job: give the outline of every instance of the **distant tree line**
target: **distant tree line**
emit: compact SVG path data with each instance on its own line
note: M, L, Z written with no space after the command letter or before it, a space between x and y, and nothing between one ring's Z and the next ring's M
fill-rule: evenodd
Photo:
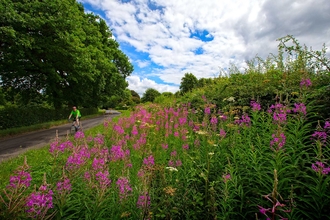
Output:
M157 90L153 88L148 88L142 96L141 101L142 102L153 102L157 99L155 98L162 96L162 98L169 98L178 97L183 95L189 92L191 92L195 89L199 88L203 88L205 86L215 83L214 79L210 78L203 78L197 79L197 77L192 73L185 73L185 74L181 80L180 86L180 90L178 91L174 94L170 92L165 92L161 93Z

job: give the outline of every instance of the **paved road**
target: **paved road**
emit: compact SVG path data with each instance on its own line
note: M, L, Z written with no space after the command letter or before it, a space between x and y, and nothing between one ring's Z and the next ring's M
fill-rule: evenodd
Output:
M59 126L54 127L46 130L37 131L28 133L13 137L2 140L0 140L0 162L4 160L15 156L22 153L28 149L34 149L42 147L50 143L54 139L56 135L57 130L59 137L65 137L70 130L71 123L67 123L67 124ZM102 123L106 119L118 116L119 112L110 112L113 114L109 114L90 119L82 120L81 123L82 129L86 129L91 128Z

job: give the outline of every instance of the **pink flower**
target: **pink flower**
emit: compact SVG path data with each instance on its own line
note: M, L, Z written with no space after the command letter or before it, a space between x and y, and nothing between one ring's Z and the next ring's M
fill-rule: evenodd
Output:
M319 172L324 175L327 175L330 171L330 167L325 167L325 164L319 161L318 161L314 164L312 164L312 168L315 172Z
M143 164L145 164L147 166L153 166L154 164L154 158L151 154L149 157L145 158L144 157Z
M281 149L285 144L286 140L286 135L285 137L284 133L282 133L278 136L275 135L277 134L272 134L273 140L271 140L270 145L272 149L276 151ZM272 146L277 145L277 147L275 148Z
M111 184L111 180L108 178L109 174L109 172L108 171L104 171L104 172L101 171L99 172L94 176L96 176L96 180L98 181L101 188L104 189L110 185Z
M300 87L304 87L308 88L308 87L312 86L312 83L310 79L308 78L304 78L306 79L302 79L300 83Z
M111 151L110 149L111 159L113 161L117 161L125 158L125 151L122 150L121 146L112 146Z
M324 129L326 129L330 128L330 122L329 121L325 121Z
M136 136L138 133L138 131L136 125L134 125L132 129L132 133L131 131L132 135Z
M174 162L171 160L169 160L168 165L170 167L174 167Z
M68 168L69 169L77 169L83 165L86 161L89 157L90 159L90 153L88 148L86 147L82 147L78 152L74 152L73 154L68 157L66 165Z
M117 132L119 134L124 134L125 131L124 130L121 126L117 125L114 125L113 128L113 130Z
M94 138L94 142L100 145L103 145L104 143L104 136L103 136L100 134L99 134Z
M220 134L219 132L220 137L224 138L226 135L226 134L225 130L221 129L220 130Z
M264 215L266 215L267 212L270 211L270 208L266 209L260 206L258 206L259 208L260 213Z
M150 203L150 198L147 192L143 193L143 194L139 196L137 203L137 207L141 209L145 209L150 207L151 201Z
M175 167L179 167L182 166L182 161L181 160L177 160L175 165L177 166Z
M251 101L250 104L252 108L252 111L260 111L261 109L261 105L258 103L254 101Z
M27 212L29 213L28 215L33 218L44 215L47 211L48 209L53 208L53 191L51 190L47 190L47 185L43 185L39 188L39 192L34 192L29 195L27 199L26 207L28 208Z
M212 117L210 121L211 124L215 125L219 122L218 121L216 117Z
M243 115L242 118L243 119L235 120L235 123L241 126L245 125L246 126L250 126L251 119L250 118L248 115Z
M177 151L173 151L173 153L172 151L170 155L174 157L177 156Z
M99 158L101 159L94 158L92 165L93 169L96 170L102 170L104 168L105 164L105 159L103 158Z
M296 103L294 104L295 108L292 109L294 113L301 113L305 115L307 114L306 110L306 106L302 103Z
M185 117L183 118L179 118L179 124L182 125L186 124L187 120L187 118Z
M230 174L226 174L224 175L223 176L223 181L226 182L231 179L231 175Z
M140 169L138 172L137 176L141 178L142 177L143 177L145 173L143 169Z
M57 190L60 194L65 193L69 193L71 190L71 186L70 179L66 178L62 181L59 181L57 184Z
M49 152L52 153L60 151L63 152L64 152L66 148L67 149L73 148L73 146L74 146L72 142L68 140L69 141L66 141L60 144L58 142L54 142L50 144L50 147Z
M84 174L84 178L87 180L90 180L91 177L89 172L87 170Z
M32 179L30 173L23 170L18 170L17 172L16 170L17 176L11 176L10 179L10 185L9 183L8 187L16 189L22 186L29 187Z
M189 145L187 144L183 144L182 148L185 150L188 150L189 149Z
M77 139L81 139L85 137L84 133L81 131L79 131L75 133L74 138Z
M162 144L162 146L161 144L162 148L166 150L167 148L168 150L168 144Z
M116 185L117 185L119 189L119 192L120 200L126 199L130 192L132 192L132 189L127 178L125 177L121 177L117 180Z
M208 107L206 107L204 111L205 114L210 114L211 112L210 108Z
M325 143L327 138L327 133L323 131L315 131L313 135L311 136L314 138L321 141L321 142Z
M280 112L281 113L275 112L273 114L273 119L274 121L278 121L278 122L282 123L286 122L287 118L286 117L286 113Z
M219 120L226 121L228 117L225 115L221 113L218 114L220 114L219 118L221 119Z

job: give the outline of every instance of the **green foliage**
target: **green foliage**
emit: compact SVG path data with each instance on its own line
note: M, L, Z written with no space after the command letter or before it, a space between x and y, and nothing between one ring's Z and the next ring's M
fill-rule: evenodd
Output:
M196 88L198 83L198 79L191 73L185 73L184 77L181 80L180 87L180 91L183 95L184 94L191 91L195 88Z
M162 93L162 94L158 96L154 99L154 103L161 104L164 106L165 106L169 107L174 105L175 103L175 99L173 94L171 93Z
M21 96L19 103L25 105L29 103L34 99L41 96L58 109L67 104L74 104L89 107L100 107L109 96L120 96L128 85L125 79L134 69L127 56L120 51L118 43L111 38L112 34L105 21L97 16L84 12L83 6L74 0L18 1L7 0L1 3L0 11L2 15L0 19L1 49L0 69L1 85L5 91L12 91L5 99L13 104L15 95Z
M143 95L141 99L142 102L153 102L156 98L157 97L161 95L161 93L155 89L152 88L148 88Z
M133 90L129 90L131 91L132 99L132 100L135 104L139 104L141 101L139 94Z
M198 78L197 88L201 88L207 86L208 86L213 83L214 83L214 80L210 78L200 78L199 80Z
M166 97L172 97L175 95L171 92L164 92L160 95L162 95Z
M72 109L63 109L57 110L50 108L42 107L38 106L24 107L17 107L13 106L11 107L7 107L0 110L0 130L6 129L33 125L51 121L67 119ZM80 111L82 116L96 114L98 113L98 108L81 108Z

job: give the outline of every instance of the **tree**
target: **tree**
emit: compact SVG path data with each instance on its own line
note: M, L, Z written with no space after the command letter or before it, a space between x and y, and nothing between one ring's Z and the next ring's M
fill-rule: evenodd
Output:
M0 2L0 36L0 67L1 87L20 94L25 102L29 102L36 94L43 94L55 108L59 108L65 104L71 104L87 106L100 106L106 97L119 96L126 89L128 85L125 79L133 71L133 67L128 58L119 48L119 44L111 38L112 34L105 21L92 14L86 14L82 5L73 0L38 0L22 1L6 0Z
M175 95L171 92L164 92L161 94L165 97L172 97Z
M161 93L157 91L158 90L152 88L148 88L143 95L141 99L142 102L152 102L156 99L155 98L161 95Z
M204 87L205 86L209 85L213 83L213 80L210 78L202 78L198 79L197 87L200 88Z
M132 90L130 90L131 92L132 97L132 101L136 104L139 104L141 101L141 99L139 95L136 91Z
M7 104L6 103L5 95L1 87L0 88L0 106Z
M180 92L184 94L185 93L189 92L193 89L196 88L198 81L198 79L191 73L185 73L184 77L181 80L180 88Z

